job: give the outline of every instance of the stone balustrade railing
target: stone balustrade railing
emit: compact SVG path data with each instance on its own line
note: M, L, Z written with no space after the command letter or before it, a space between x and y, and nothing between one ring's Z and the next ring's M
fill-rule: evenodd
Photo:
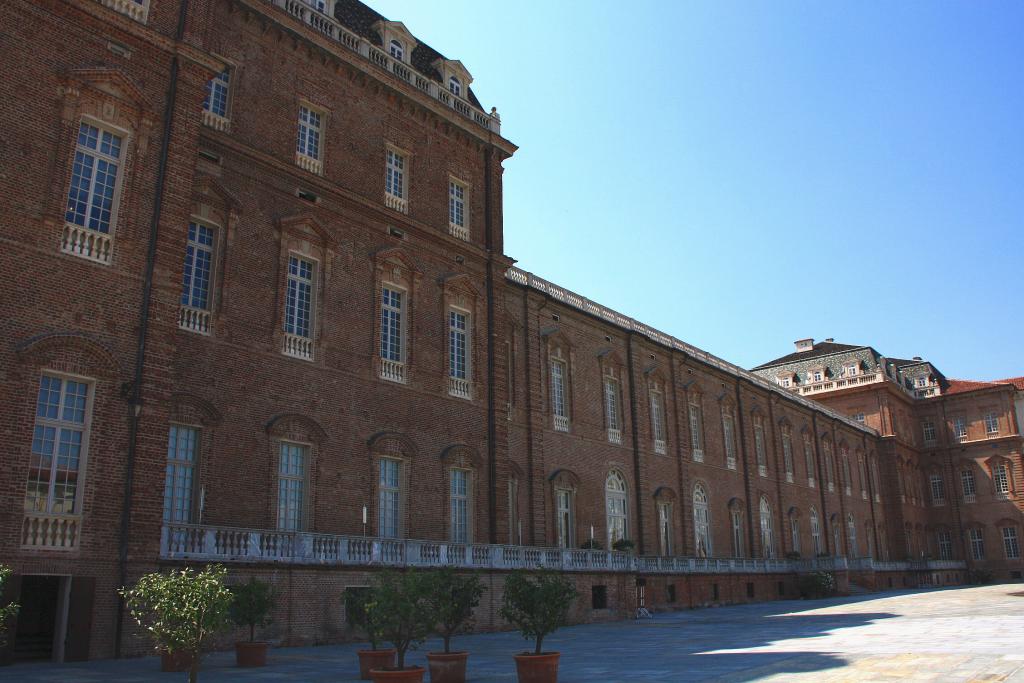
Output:
M311 532L293 532L193 525L164 525L161 539L161 558L169 560L232 562L273 562L309 565L397 566L420 567L448 566L483 569L545 568L566 571L694 574L709 573L781 573L820 570L839 570L847 568L847 558L817 558L805 560L733 558L653 557L613 551L482 544L457 544L435 541L334 535Z
M78 547L81 518L77 515L39 513L35 512L26 512L23 520L21 538L21 544L23 548L33 548L55 550L73 550Z
M369 41L346 28L332 17L316 10L302 0L263 0L281 9L297 20L313 29L328 39L349 50L358 53L370 63L386 71L483 128L500 135L500 118L494 113L487 114L465 100L449 91L442 85L419 74L408 65L373 45Z

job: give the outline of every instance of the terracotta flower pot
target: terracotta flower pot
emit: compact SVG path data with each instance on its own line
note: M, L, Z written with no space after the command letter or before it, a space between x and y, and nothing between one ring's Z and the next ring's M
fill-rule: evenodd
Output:
M357 651L360 665L360 678L363 680L372 680L371 670L378 669L392 668L395 666L396 650L392 649L376 650L361 650Z
M423 677L426 670L425 667L415 666L402 669L373 669L371 672L372 680L376 683L422 683Z
M266 665L266 661L269 644L266 642L253 642L246 641L242 642L236 642L235 646L236 652L236 665L239 667L261 667Z
M431 683L464 683L466 679L466 669L469 652L454 652L452 653L430 653L426 655L428 659Z
M171 652L161 651L161 672L184 672L190 670L193 660L193 653L182 650L178 650Z
M549 652L538 655L530 653L525 653L513 656L516 662L519 683L556 683L558 674L559 652Z

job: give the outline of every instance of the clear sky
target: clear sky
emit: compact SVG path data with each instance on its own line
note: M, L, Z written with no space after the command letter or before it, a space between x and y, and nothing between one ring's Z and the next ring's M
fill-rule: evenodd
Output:
M497 106L506 136L521 148L505 165L505 249L521 267L747 368L789 352L802 337L871 345L890 357L926 357L949 377L987 380L1024 374L1024 283L1024 2L773 2L523 1L503 2L366 0L449 58L462 60L474 77L473 89L485 107Z

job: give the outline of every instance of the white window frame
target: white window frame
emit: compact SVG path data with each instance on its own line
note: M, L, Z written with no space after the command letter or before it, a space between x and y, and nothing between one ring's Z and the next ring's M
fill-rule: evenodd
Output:
M985 559L984 535L982 529L977 527L973 527L968 530L969 547L972 559L976 561L981 561Z
M976 501L976 481L974 473L970 468L963 468L960 473L961 481L961 487L963 498L966 503L972 503Z
M930 444L936 442L936 434L934 422L925 419L922 423L922 434L925 444Z
M566 361L560 358L551 358L549 369L551 376L551 410L553 418L553 426L556 431L569 432L568 400L566 378L568 370L568 365Z
M202 431L199 426L186 424L172 423L169 428L164 484L163 518L164 524L192 524L195 512L195 496L202 440ZM182 433L188 437L183 443L181 437Z
M656 454L665 455L667 442L665 435L665 425L664 420L665 416L663 398L663 394L657 387L650 389L650 401L653 447Z
M703 441L703 424L702 407L698 398L691 398L688 403L688 412L690 432L690 441L692 458L694 462L704 462Z
M449 234L463 241L469 241L469 219L468 204L469 188L467 184L449 175L448 192L449 216Z
M380 457L377 464L378 500L378 536L382 538L401 538L403 534L403 501L402 496L403 470L403 461L396 458ZM395 474L393 481L385 475Z
M408 292L403 286L385 280L379 285L381 294L379 313L380 335L380 343L378 349L378 357L380 361L380 374L383 379L399 383L405 383L407 379L407 362ZM393 302L396 296L398 300L397 307Z
M63 252L105 265L111 262L114 239L119 216L120 202L124 179L130 139L129 132L92 117L84 116L79 120L64 206L64 228L61 247ZM102 163L108 169L114 165L114 177L109 198L105 197L105 192L97 193L97 176ZM117 155L103 152L104 135L110 136L110 141L117 140ZM82 201L76 200L72 209L72 196L80 197L75 182L76 174L79 179L78 185L87 184ZM96 149L81 141L84 134L87 141L92 139L86 128L96 130ZM109 199L109 217L104 223L102 218L107 209L102 208L102 201ZM76 169L85 169L85 161L88 157L88 179ZM97 200L101 202L100 208L94 206ZM84 214L78 210L84 204Z
M799 555L801 552L801 540L799 518L797 515L790 515L791 550Z
M219 231L216 226L206 221L194 217L189 220L184 259L182 288L179 304L178 326L182 329L201 334L209 334L212 330L212 315L216 277L216 259ZM197 280L196 276L201 253L207 260L206 285L206 297L204 302L196 303ZM207 245L199 236L203 230L210 232L210 241Z
M629 538L628 503L628 488L624 477L618 472L612 469L606 478L605 492L606 514L607 548L611 551L617 541Z
M662 501L657 503L658 515L659 541L659 549L662 556L673 556L673 535L672 524L673 509L672 502Z
M283 302L284 309L282 319L284 342L282 352L286 355L304 360L313 360L317 320L318 284L320 265L317 260L307 255L288 251L286 265L285 295ZM299 316L301 296L303 286L308 286L309 294L306 315L308 321L303 331ZM308 277L302 274L302 263L310 264L310 271ZM293 260L297 267L297 272L292 272Z
M999 462L992 465L992 477L994 490L997 496L1004 497L1008 496L1011 490L1010 473L1009 469L1005 463Z
M762 417L755 417L753 431L754 437L755 453L759 476L764 477L768 477L768 472L764 425Z
M730 509L730 516L733 546L733 551L736 557L745 557L745 542L743 526L743 511L737 508Z
M968 429L966 421L964 417L958 416L953 418L953 433L957 441L963 442L968 440Z
M603 391L605 419L607 435L607 439L611 444L622 444L622 429L620 409L620 394L618 378L611 374L606 374L603 379Z
M558 547L565 549L575 548L575 493L571 488L555 488L556 540Z
M940 473L931 473L929 476L929 487L931 495L932 503L934 506L944 505L946 501L945 496L944 480Z
M448 82L448 91L457 97L462 98L463 85L462 84L461 79L454 75L449 75Z
M206 125L217 130L225 131L229 130L231 111L231 82L233 70L230 66L226 66L222 71L216 74L207 81L205 98L202 107L202 121ZM223 98L223 112L215 111L216 103L219 98Z
M1005 557L1009 560L1017 560L1021 558L1019 536L1016 527L1008 527L1001 527L1001 532L1003 543Z
M990 436L999 434L999 422L997 413L993 412L989 412L984 415L984 421L986 428L986 434Z
M711 557L713 553L712 543L711 516L708 496L706 487L701 483L697 483L693 490L693 508L695 553L697 557Z
M308 102L302 101L299 105L297 117L296 148L296 164L301 168L317 175L321 175L323 171L324 155L324 144L327 120L327 111Z
M725 462L727 469L736 470L737 466L735 428L735 418L731 407L724 407L722 415L723 435L725 450Z
M308 512L308 497L311 444L283 440L278 443L278 466L277 529L281 531L304 531ZM286 472L285 461L286 454L291 458L293 449L300 457L301 472L295 473L290 466ZM293 507L294 501L291 494L297 489L298 493L297 508Z
M389 42L388 50L391 57L400 61L401 62L405 62L405 46L400 40L392 38Z
M804 432L802 435L802 440L804 452L805 467L807 471L807 482L809 488L816 488L815 463L813 443L811 435Z
M410 155L405 151L391 145L386 145L385 154L385 206L401 213L408 213L408 196Z
M787 483L794 483L794 467L792 441L792 435L789 427L784 427L782 431L782 444L785 478Z
M762 556L767 559L775 558L775 542L771 507L766 497L761 496L759 504L759 517L761 533Z
M847 513L847 537L849 548L849 555L853 558L859 557L859 550L857 542L857 527L852 513Z
M448 320L449 394L459 398L472 399L472 365L471 361L472 337L472 317L470 311L457 307L449 307L447 316ZM459 368L459 356L458 352L461 343L461 372ZM460 328L458 321L461 317L462 323Z
M815 556L821 555L823 551L821 536L820 518L815 508L811 507L809 518L810 520L810 529Z
M457 544L465 544L472 543L471 484L472 473L469 469L457 468L450 468L449 475L450 541Z
M940 560L949 560L953 559L951 533L947 530L940 530L936 532L937 548Z

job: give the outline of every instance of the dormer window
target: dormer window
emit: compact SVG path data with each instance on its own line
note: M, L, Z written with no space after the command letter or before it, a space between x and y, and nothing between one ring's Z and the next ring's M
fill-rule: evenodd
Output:
M306 0L306 4L319 12L323 13L327 13L328 9L328 0Z
M809 375L811 382L815 383L823 381L823 370L819 369L810 371Z
M400 61L404 61L404 45L398 40L394 39L390 41L389 50L391 56Z
M462 87L461 81L455 76L450 76L448 83L448 87L450 92L455 95L461 97Z
M856 363L849 363L844 366L845 375L850 377L858 375L859 370L859 365Z
M923 387L927 386L928 380L924 375L920 377L916 378L916 387Z

